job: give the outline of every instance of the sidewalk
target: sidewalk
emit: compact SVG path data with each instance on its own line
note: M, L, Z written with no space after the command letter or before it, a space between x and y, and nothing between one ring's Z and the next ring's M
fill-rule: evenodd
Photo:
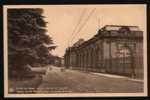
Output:
M140 79L135 79L130 77L119 75L112 74L106 73L102 73L98 72L100 73L94 72L89 72L91 71L87 72L94 75L103 76L109 78L123 79L130 80L135 82L139 82L144 83L144 80ZM79 70L68 69L66 70L74 71L78 71L83 72L85 71Z
M105 73L99 73L93 72L89 72L90 74L102 76L110 78L123 79L129 80L137 82L141 82L144 83L144 80L131 78L131 77L124 76L111 74ZM55 70L60 70L60 68L53 66L51 67ZM77 71L84 72L80 70L67 69L65 70L75 71Z
M98 75L111 78L120 78L129 80L137 82L144 82L144 81L139 79L135 79L125 76L117 75L105 73L101 73L89 72L92 74Z

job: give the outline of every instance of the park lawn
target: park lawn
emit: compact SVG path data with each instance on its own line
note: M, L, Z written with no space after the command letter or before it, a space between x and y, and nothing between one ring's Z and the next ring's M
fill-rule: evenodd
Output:
M42 75L38 74L33 78L30 78L26 79L28 78L20 80L10 79L8 82L8 92L11 93L32 93L36 92L36 90L41 83L42 81Z

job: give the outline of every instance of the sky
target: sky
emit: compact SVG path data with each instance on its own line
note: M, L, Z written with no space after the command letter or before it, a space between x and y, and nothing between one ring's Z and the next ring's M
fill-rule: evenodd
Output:
M54 44L58 47L54 50L50 52L56 56L63 57L65 52L66 48L70 46L80 39L81 37L85 40L87 40L93 37L97 32L99 28L101 28L106 25L128 25L139 26L139 27L146 35L146 6L144 5L46 5L48 6L43 6L41 7L45 10L44 11L43 15L45 16L45 20L48 22L47 25L47 34L52 37ZM73 31L78 23L77 29L74 33ZM78 30L81 28L80 32Z

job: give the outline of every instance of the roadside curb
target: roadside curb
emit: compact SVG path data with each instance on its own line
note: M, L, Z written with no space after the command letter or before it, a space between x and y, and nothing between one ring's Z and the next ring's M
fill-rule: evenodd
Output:
M110 78L117 78L115 79L119 78L117 79L123 79L136 82L144 83L144 81L139 79L135 79L125 76L117 75L105 73L101 73L91 72L87 72L90 74L101 76L107 77ZM81 72L85 72L80 70L67 69L67 70Z
M143 80L135 79L125 76L115 75L103 73L101 73L89 72L92 74L106 77L112 78L125 79L132 81L138 82L142 83L141 82L143 83L144 81Z

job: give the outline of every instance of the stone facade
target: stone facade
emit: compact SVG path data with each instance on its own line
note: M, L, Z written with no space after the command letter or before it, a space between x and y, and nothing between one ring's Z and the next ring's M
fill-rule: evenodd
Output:
M123 75L136 78L143 78L143 32L137 27L139 26L126 26L110 25L106 25L98 31L98 33L92 38L86 41L82 39L76 42L73 46L66 49L66 52L64 56L65 64L66 67L76 69L87 71L99 72L117 74Z

